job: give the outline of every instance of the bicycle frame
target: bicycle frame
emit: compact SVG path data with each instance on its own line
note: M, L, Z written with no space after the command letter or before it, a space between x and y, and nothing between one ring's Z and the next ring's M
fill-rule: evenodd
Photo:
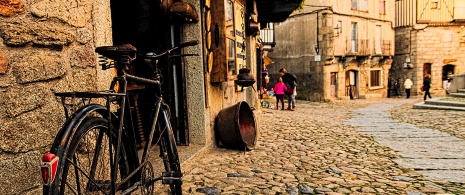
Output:
M165 109L162 109L162 107L169 107L163 101L161 93L161 83L157 80L153 80L141 78L133 75L128 74L123 70L120 72L118 72L118 76L114 78L111 87L112 90L118 82L119 89L123 94L127 94L127 87L128 80L133 81L137 81L142 83L155 85L159 87L154 92L156 98L155 105L151 108L154 108L154 114L152 117L151 127L147 142L144 148L143 153L140 159L140 163L137 167L127 178L123 178L121 184L126 182L138 172L149 159L149 151L151 150L151 146L153 142L153 138L156 131L156 125L159 118L160 110L164 115ZM132 120L132 114L129 108L127 95L126 95L117 102L120 107L117 134L117 144L115 148L121 148L121 136L123 132L123 126L130 129L131 132L135 132L133 125L124 125L124 121ZM119 159L119 150L117 150L112 161L113 166L111 171L112 175L112 191L116 191L119 187L114 182L116 179L118 167L118 163L114 160ZM170 124L168 120L168 116L163 117L165 124ZM109 106L110 106L107 102L107 110L110 111ZM109 117L109 123L111 123L111 117ZM163 132L159 132L159 134L161 137ZM125 112L130 112L126 116ZM128 193L132 192L130 188ZM134 142L135 145L135 139L132 139ZM138 185L133 185L136 187Z

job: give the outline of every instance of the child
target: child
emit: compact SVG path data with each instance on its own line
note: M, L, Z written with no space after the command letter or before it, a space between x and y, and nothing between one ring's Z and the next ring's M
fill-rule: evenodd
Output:
M276 84L275 85L273 89L274 89L275 96L277 101L276 105L276 109L278 109L279 105L279 101L281 101L282 107L281 111L282 110L284 110L284 93L287 89L286 85L283 82L282 78L280 77L279 77Z

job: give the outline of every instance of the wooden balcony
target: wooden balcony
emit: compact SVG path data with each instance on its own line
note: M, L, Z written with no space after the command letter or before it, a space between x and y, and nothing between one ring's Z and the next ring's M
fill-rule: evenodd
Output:
M388 56L393 55L391 50L392 48L391 40L379 40L373 41L366 39L358 39L354 40L347 40L346 42L345 51L345 55L348 56Z
M371 55L370 49L369 46L369 41L366 39L358 39L354 40L347 40L346 43L346 56L367 56Z

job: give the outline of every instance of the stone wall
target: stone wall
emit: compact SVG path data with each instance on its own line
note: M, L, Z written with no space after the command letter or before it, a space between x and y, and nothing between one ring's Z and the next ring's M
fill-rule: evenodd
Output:
M396 29L396 55L394 58L394 64L390 71L391 78L400 78L402 82L407 77L411 78L414 84L412 88L412 95L422 94L419 89L423 85L424 69L424 64L431 64L432 85L431 92L433 97L445 96L445 90L443 87L443 67L446 65L454 65L454 75L465 73L465 31L459 26L428 26L417 30L410 28L400 28ZM405 67L405 63L409 64Z
M35 1L8 0L0 2L0 123L0 194L40 194L41 187L39 167L40 158L43 153L49 150L50 145L64 120L64 112L59 100L54 96L54 92L73 91L84 91L101 89L109 86L107 81L112 75L111 71L103 72L97 67L95 50L96 46L107 45L111 44L111 28L109 2L85 0L77 1L53 0Z

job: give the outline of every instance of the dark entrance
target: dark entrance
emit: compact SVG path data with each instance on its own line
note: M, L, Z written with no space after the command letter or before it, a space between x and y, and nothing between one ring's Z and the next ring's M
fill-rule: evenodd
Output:
M444 89L448 89L449 86L451 81L451 75L455 74L454 73L454 67L456 66L449 64L445 65L444 64L442 71L442 75L443 87Z
M116 45L129 43L135 46L140 53L153 52L158 53L179 44L179 24L175 24L168 14L169 6L173 3L172 0L162 0L158 1L142 0L124 1L126 0L111 0L111 5L113 43ZM159 67L163 76L163 92L164 100L169 104L171 111L171 121L175 134L178 145L189 145L186 109L187 110L185 83L185 71L180 59L172 59L166 62L160 60ZM144 86L145 88L137 93L138 106L142 116L142 123L144 129L148 129L147 125L150 118L151 110L145 110L147 104L153 104L153 100L150 86ZM133 70L135 74L145 77L150 77L150 71L144 66L143 61L136 61L136 68Z

